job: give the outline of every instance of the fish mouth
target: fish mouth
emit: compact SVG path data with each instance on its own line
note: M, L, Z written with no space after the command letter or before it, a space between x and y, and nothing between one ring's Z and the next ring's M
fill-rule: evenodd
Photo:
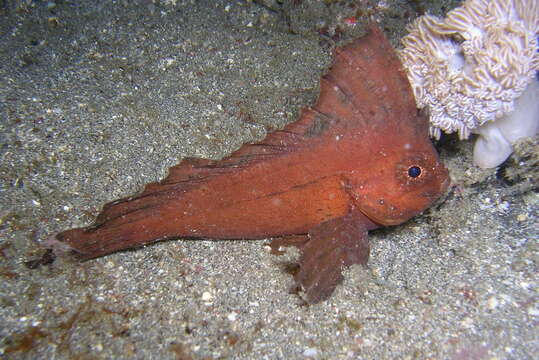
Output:
M370 213L370 214L366 211L362 209L359 209L362 215L363 215L375 226L372 228L386 226L397 225L403 222L403 221L385 218L383 217L377 217L376 214Z
M367 214L367 213L360 209L358 209L361 214L369 221L371 226L368 226L368 230L370 230L385 226L387 226L383 221L379 221L377 220L372 216Z
M445 193L448 189L450 185L451 181L451 178L448 176L447 175L442 183L441 182L440 189L440 194L441 194Z

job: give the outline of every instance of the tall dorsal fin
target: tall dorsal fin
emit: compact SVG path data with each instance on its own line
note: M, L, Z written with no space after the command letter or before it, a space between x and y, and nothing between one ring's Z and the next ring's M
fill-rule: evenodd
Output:
M410 127L410 122L414 119L414 126L428 126L426 119L416 117L417 111L412 90L399 58L382 31L374 23L367 27L368 35L355 40L344 46L335 49L333 63L329 72L323 77L319 99L315 106L319 111L331 116L338 117L350 128L368 125L371 127L380 124L390 127Z

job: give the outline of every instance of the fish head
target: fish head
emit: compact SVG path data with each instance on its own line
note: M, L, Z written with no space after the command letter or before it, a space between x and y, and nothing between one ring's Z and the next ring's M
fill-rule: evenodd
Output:
M419 143L408 142L392 143L391 150L382 149L370 162L369 171L358 176L349 183L349 190L355 201L355 206L372 221L381 225L396 225L402 223L425 210L446 191L450 182L448 171L441 162L435 149L427 137Z
M429 122L426 114L418 112L412 89L397 55L381 30L376 25L370 25L367 35L335 50L335 57L329 72L322 79L319 99L314 107L318 114L329 120L329 126L316 126L316 135L327 139L329 157L333 160L326 162L337 169L344 169L344 184L354 203L354 208L359 210L373 221L381 225L393 225L401 223L426 209L445 191L449 183L447 170L440 161L428 135Z

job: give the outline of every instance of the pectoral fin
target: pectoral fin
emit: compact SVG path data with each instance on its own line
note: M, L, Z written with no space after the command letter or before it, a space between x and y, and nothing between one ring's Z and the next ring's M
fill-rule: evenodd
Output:
M344 217L333 219L320 224L309 232L309 239L300 249L302 253L299 262L299 270L295 276L296 283L305 293L306 298L309 303L317 303L326 299L330 296L336 287L343 279L342 270L354 264L360 264L365 265L368 261L370 249L368 239L368 229L372 228L372 223L360 213L353 212Z

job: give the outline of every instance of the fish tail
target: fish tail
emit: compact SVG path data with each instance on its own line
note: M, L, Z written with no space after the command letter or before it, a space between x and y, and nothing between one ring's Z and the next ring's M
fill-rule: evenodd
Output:
M94 258L121 250L138 247L162 240L178 237L167 225L165 220L157 216L147 216L147 217L134 220L124 221L106 221L93 226L82 228L76 228L59 233L55 236L55 240L62 244L63 249L67 249L83 260Z

